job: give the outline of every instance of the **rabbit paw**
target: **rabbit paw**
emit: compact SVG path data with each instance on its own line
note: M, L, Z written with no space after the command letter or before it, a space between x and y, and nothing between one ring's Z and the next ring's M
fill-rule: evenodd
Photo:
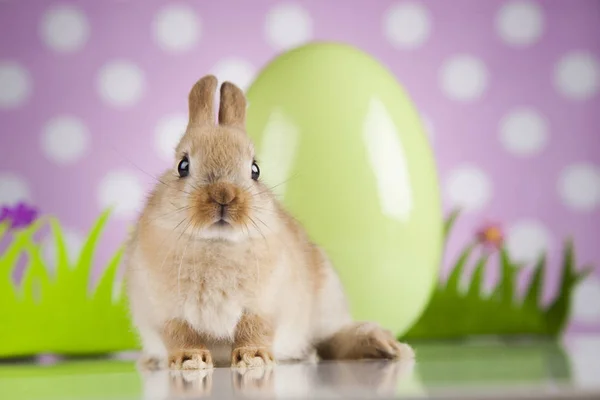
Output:
M272 366L275 362L272 353L267 348L261 347L247 346L249 347L240 347L235 349L232 353L232 361L231 366L238 368L251 368Z
M213 368L213 364L211 355L209 351L205 349L185 349L169 354L169 365L170 369L179 370L194 370L209 369Z
M360 354L359 358L383 359L398 360L411 360L415 358L414 350L407 344L398 342L391 332L383 329L377 325L368 323L361 326L357 329L359 347L356 349Z

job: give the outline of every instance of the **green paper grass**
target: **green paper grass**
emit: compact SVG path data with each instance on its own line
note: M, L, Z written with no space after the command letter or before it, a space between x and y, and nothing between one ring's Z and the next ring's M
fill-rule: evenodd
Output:
M6 235L13 235L8 247L0 257L0 357L24 356L47 352L63 354L90 354L132 349L137 348L137 342L130 325L126 302L122 287L115 288L116 296L113 291L122 254L122 248L117 251L107 265L95 288L89 294L88 287L96 248L111 212L103 212L89 232L77 261L71 264L68 257L62 229L57 219L39 220L27 228L9 234L7 224L0 224L0 240ZM50 274L41 255L41 245L34 240L34 236L46 223L50 225L56 248L56 268L54 274ZM21 256L27 256L27 265L20 285L15 286L11 278L13 270Z
M0 357L26 356L46 352L64 354L98 354L139 348L130 324L126 301L121 285L115 289L118 268L122 257L122 249L118 250L109 262L96 286L90 293L88 287L95 251L110 214L107 210L100 216L91 229L77 261L73 263L69 262L62 229L57 219L39 220L25 229L9 233L7 224L0 224L0 240L7 235L11 236L8 247L0 257ZM478 243L469 244L459 256L447 281L438 285L427 309L410 331L405 335L405 339L442 339L481 335L533 335L554 337L561 333L567 321L573 289L590 269L576 269L573 244L567 240L564 249L559 295L548 307L543 307L540 303L547 257L541 256L523 298L517 298L515 291L517 273L520 267L512 261L506 249L502 248L490 257L499 257L502 278L491 294L482 294L483 276L489 255L479 256L468 289L462 290L460 280L468 260L478 249ZM34 240L34 236L45 224L49 224L55 240L57 268L51 275L41 256L41 245ZM28 261L21 284L14 286L11 276L21 256L26 256ZM456 211L446 221L444 233L447 238L458 216Z
M541 296L544 283L544 274L547 268L545 253L538 259L531 279L522 298L516 298L516 276L521 267L512 261L506 248L502 247L494 254L479 254L468 288L461 288L461 278L466 265L471 256L478 250L479 244L475 242L468 245L459 256L446 282L438 285L427 308L418 321L404 337L406 339L448 339L482 335L496 335L509 336L514 335L556 337L562 332L568 319L571 297L577 283L585 277L591 268L579 269L575 267L574 246L570 240L565 243L561 267L562 277L557 296L550 305L544 307L541 303ZM489 257L498 257L501 269L499 282L490 294L484 294L482 290L485 268ZM445 228L446 240L458 216L458 212L453 212L446 221Z

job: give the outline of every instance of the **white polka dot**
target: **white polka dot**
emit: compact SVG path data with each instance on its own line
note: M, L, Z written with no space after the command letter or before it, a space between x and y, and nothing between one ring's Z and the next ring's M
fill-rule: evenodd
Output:
M135 173L125 170L117 170L108 173L101 181L99 187L99 204L102 209L113 207L115 215L120 217L127 218L133 217L136 213L140 211L144 201L144 190L142 184Z
M426 41L429 36L431 28L431 22L428 10L422 4L407 2L403 2L394 5L388 9L384 16L384 32L387 38L395 47L403 49L412 49L420 46Z
M484 92L487 87L488 79L488 73L485 64L479 59L470 55L456 55L445 62L442 67L440 76L442 91L450 98L457 101L470 101L478 99Z
M573 305L574 317L577 322L587 323L591 324L600 323L600 279L594 276L590 276L579 283L575 290L573 301Z
M89 36L89 25L85 14L79 10L68 6L60 6L51 9L43 15L41 25L41 35L44 42L52 49L59 52L73 52L81 49L85 44Z
M26 181L21 177L12 173L0 173L0 206L14 205L19 202L24 201L30 201L31 199L30 189Z
M43 130L41 143L44 154L51 160L58 164L71 164L81 159L86 154L89 149L90 141L89 131L82 121L77 118L69 116L60 116L54 118L47 122Z
M242 90L246 90L252 82L255 76L255 68L247 61L243 59L233 57L231 58L227 58L220 61L213 67L212 71L221 82L228 81L233 83L240 87Z
M535 110L528 108L520 108L512 111L503 118L500 122L500 140L506 150L515 155L522 156L534 155L540 153L544 148L547 142L548 130L548 124L544 117Z
M170 5L160 10L157 14L154 21L154 32L155 38L158 44L162 49L173 52L182 52L192 49L200 37L201 25L200 19L192 9L186 6L180 5Z
M451 171L446 182L446 192L449 199L453 206L458 207L466 211L477 211L482 209L490 202L492 195L492 184L486 173L476 166L467 165L463 165Z
M131 106L138 102L142 95L144 90L144 79L143 72L133 63L126 61L112 61L102 67L99 74L98 81L98 90L102 99L107 103L118 108L122 108Z
M29 74L25 68L14 62L8 61L0 61L0 108L9 109L15 108L23 104L29 96L31 91L31 80Z
M598 371L600 371L600 337L596 334L591 333L583 335L579 334L569 335L569 340L572 344L568 346L569 352L570 369L572 375L571 379L580 392L590 389L597 392L598 386Z
M543 13L539 5L531 1L524 1L518 0L516 1L510 1L504 4L500 9L496 18L496 30L501 39L507 44L515 46L526 46L535 43L543 33L544 21Z
M155 130L155 150L160 157L166 161L172 161L174 157L174 153L175 149L186 130L188 121L188 117L184 114L174 114L165 116L159 120Z
M298 46L310 40L312 36L312 20L310 15L301 5L294 3L285 3L277 5L270 10L267 15L265 28L267 41L275 48L279 50L283 50Z
M74 268L75 266L85 241L84 235L76 230L62 227L63 238L69 263L69 267ZM58 259L57 258L58 254L56 240L55 236L51 233L42 240L42 256L48 269L52 272L56 271Z
M528 265L532 265L546 252L549 247L550 241L550 234L544 225L537 221L533 220L522 220L510 226L507 232L506 244L509 254L514 261Z
M555 85L558 91L568 98L575 100L585 100L590 98L596 94L600 87L600 68L598 60L592 54L584 52L573 52L562 57L555 67L554 80Z
M591 164L581 163L568 166L561 172L558 183L558 187L559 193L565 205L577 211L587 212L595 209L600 203L600 167Z

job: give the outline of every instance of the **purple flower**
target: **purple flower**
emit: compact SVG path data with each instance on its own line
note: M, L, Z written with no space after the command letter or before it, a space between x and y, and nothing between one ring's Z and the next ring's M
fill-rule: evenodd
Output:
M504 233L500 225L501 224L489 222L491 223L487 223L481 227L477 234L478 241L482 244L489 249L494 250L500 249L502 247L504 240Z
M2 207L2 208L0 211L0 223L1 223L10 218L10 209L7 207Z
M37 209L26 204L22 202L12 207L3 207L0 211L0 222L9 221L11 229L15 229L24 228L30 225L36 219L38 215L38 211Z

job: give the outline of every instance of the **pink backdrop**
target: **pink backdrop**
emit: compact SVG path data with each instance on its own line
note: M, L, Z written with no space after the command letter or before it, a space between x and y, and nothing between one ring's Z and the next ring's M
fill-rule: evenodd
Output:
M438 163L445 206L463 205L467 210L451 238L448 254L452 259L480 225L489 220L502 223L509 247L515 256L527 263L547 248L552 263L546 296L554 295L561 241L573 234L580 263L600 264L600 2L593 0L503 1L452 0L416 1L250 1L246 0L190 1L63 0L59 2L3 0L0 9L0 206L27 199L44 213L57 215L66 227L72 256L76 255L85 231L105 206L117 205L101 249L99 267L123 240L128 225L135 216L154 175L169 165L170 151L185 125L186 95L194 81L209 71L246 88L261 67L282 50L312 40L336 40L356 45L387 65L409 92L424 119ZM579 331L600 331L600 274L597 269L577 292L572 328ZM489 284L494 284L494 268L489 269ZM53 256L49 243L46 257Z

